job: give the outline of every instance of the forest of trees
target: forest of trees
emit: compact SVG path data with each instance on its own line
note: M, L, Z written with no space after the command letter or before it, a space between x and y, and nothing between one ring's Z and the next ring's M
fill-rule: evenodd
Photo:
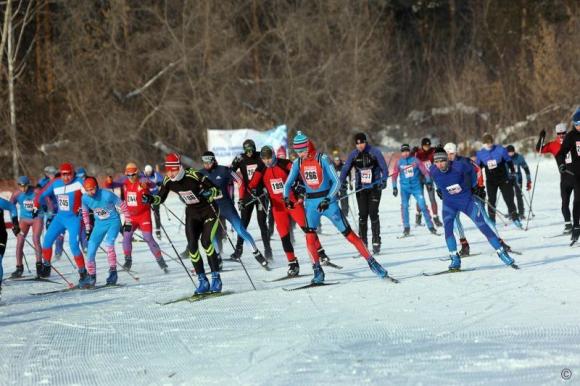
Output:
M580 79L579 0L215 0L0 0L0 72L1 178L10 178L16 172L36 175L44 165L66 159L89 168L92 173L117 169L128 160L156 162L162 155L152 144L160 139L195 159L204 150L206 128L247 128L265 129L284 123L293 130L304 129L325 149L350 147L352 132L364 130L377 140L382 133L400 139L428 134L460 142L524 121L511 135L515 139L535 134L542 128L551 129L558 121L568 121L579 100L575 86Z

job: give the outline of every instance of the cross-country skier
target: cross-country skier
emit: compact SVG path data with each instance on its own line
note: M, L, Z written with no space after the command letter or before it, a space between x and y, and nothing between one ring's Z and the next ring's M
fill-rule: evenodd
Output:
M567 133L567 128L565 123L558 123L555 127L555 131L557 138L547 143L545 141L546 131L542 130L539 135L538 141L536 147L536 151L540 151L543 155L549 153L555 157L560 173L561 210L565 223L564 233L572 233L572 227L570 207L570 198L574 189L575 179L574 172L572 166L572 156L569 150L563 158L563 163L564 167L560 168L560 160L557 156L560 150L563 140Z
M58 205L54 196L50 196L46 204L46 211L41 206L41 214L44 218L43 220L45 228L47 230L51 222L58 209ZM61 177L56 167L49 165L44 168L44 176L38 181L37 186L39 189L43 189L47 184L56 178ZM54 253L53 260L59 261L64 251L64 234L60 234L57 238L54 244Z
M341 184L341 187L339 191L340 201L341 210L344 217L347 218L349 213L349 200L347 194L348 186L351 185L351 176L348 172L345 182ZM338 150L334 150L332 154L333 156L333 163L336 173L340 176L343 168L345 164L341 158Z
M105 187L109 189L114 188L122 188L122 194L128 208L129 218L125 218L125 222L122 227L123 233L123 248L125 260L123 267L126 270L130 270L132 266L132 247L133 233L138 229L141 231L143 240L147 243L149 248L160 268L166 273L168 272L167 264L163 258L161 250L158 244L152 236L151 204L145 203L142 198L145 194L150 194L150 188L152 185L147 178L140 178L138 166L134 163L130 161L125 168L125 176L115 181L106 183Z
M81 207L81 200L83 187L80 179L76 178L74 169L72 164L68 163L64 163L60 165L60 177L53 180L40 192L36 194L34 202L35 213L40 208L48 197L55 197L57 203L58 211L49 225L42 244L42 251L44 262L41 277L49 277L51 273L52 245L58 237L66 230L69 235L69 245L79 272L79 287L84 288L89 282L89 278L86 271L84 257L79 245L79 234L81 226L81 220L79 214Z
M39 278L42 270L41 237L44 225L43 222L44 213L40 213L35 217L33 217L35 190L27 176L20 176L17 180L18 190L12 194L10 201L14 204L19 206L20 219L18 224L21 231L17 236L16 251L16 271L12 273L11 278L17 278L22 277L24 268L23 265L23 251L25 240L31 227L32 229L33 237L33 243L35 251L36 263L36 273Z
M293 219L303 230L306 234L306 240L307 246L313 265L320 263L328 263L329 259L326 255L315 232L307 228L304 207L301 201L297 200L293 191L290 191L290 196L288 200L284 200L283 193L285 183L292 167L292 162L285 159L277 159L271 146L264 146L260 152L260 156L266 167L263 172L257 170L250 182L249 188L253 188L259 184L263 184L267 190L271 201L271 208L275 221L276 228L281 239L282 245L288 261L288 270L287 274L291 277L299 275L299 263L294 253L294 249L290 237L290 219Z
M388 277L388 273L371 255L359 236L354 233L342 213L337 201L337 194L340 188L340 181L327 155L317 152L311 140L299 130L293 140L294 150L298 153L299 157L294 163L284 186L284 200L290 199L290 194L295 182L300 174L305 185L305 201L306 223L309 232L315 232L323 215L329 219L334 225L359 252L367 262L371 270L381 278ZM321 284L324 280L324 273L319 263L313 265L314 273L313 284Z
M567 153L571 154L571 171L574 175L574 191L573 214L573 220L572 241L576 242L580 236L580 145L580 107L575 112L572 118L572 122L574 129L567 133L563 141L557 156L560 173L566 173L567 168L566 163Z
M12 231L16 237L20 232L18 220L18 213L15 205L11 203L11 202L0 197L0 211L2 215L0 217L0 302L2 298L3 263L2 262L6 247L7 239L7 235L6 226L4 220L3 211L5 210L10 212L11 219L13 224Z
M221 191L221 197L217 196L215 201L218 205L220 216L225 218L233 227L238 235L244 240L250 244L253 250L253 255L260 265L267 267L268 263L257 247L253 238L243 225L242 221L235 208L230 192L230 187L234 180L239 179L238 175L229 168L218 164L214 153L210 151L206 151L202 156L203 169L198 172L205 176Z
M430 169L430 174L438 188L438 192L443 202L443 217L446 243L449 251L451 262L448 270L455 271L460 270L461 266L460 256L457 252L457 245L453 230L454 223L458 212L462 212L469 217L488 240L490 244L496 251L500 259L507 265L517 270L518 268L514 261L503 248L499 239L493 231L487 224L484 217L482 204L473 199L473 192L479 190L476 177L471 166L464 162L449 161L447 154L443 148L438 148L434 155L434 164Z
M523 188L524 190L522 170L523 169L526 175L526 185L525 187L526 191L530 191L532 187L531 174L527 163L524 157L520 154L515 151L515 147L512 145L508 145L506 148L508 154L512 160L516 173L516 180L512 182L515 189L514 194L517 202L518 214L520 220L525 219L525 209L523 197Z
M107 259L109 267L109 274L106 280L106 285L115 285L118 279L117 272L117 259L114 244L121 228L121 223L120 212L127 219L130 219L130 215L126 203L117 196L111 191L99 188L96 178L87 175L83 184L85 192L82 198L82 214L87 226L86 231L88 242L88 248L87 261L86 265L90 280L87 285L88 288L94 287L96 283L96 264L95 260L97 249L105 238L105 250L107 254ZM92 210L95 219L93 228L89 219L89 210ZM125 224L128 228L131 226L130 220L126 220Z
M88 240L86 234L86 230L87 226L84 216L81 220L80 243L83 250L84 254L87 254ZM75 172L76 177L83 183L87 175L85 167L78 167ZM87 221L90 221L89 227L92 227L92 222L94 221L92 212Z
M396 198L398 194L397 180L400 173L401 177L401 208L403 224L403 237L410 236L409 205L409 200L412 195L414 197L422 212L429 230L433 234L437 234L426 205L423 193L420 176L424 177L426 187L428 191L433 189L432 181L423 163L413 156L411 156L411 150L409 144L403 144L400 148L401 154L401 158L396 162L392 176L393 186L393 194Z
M433 159L434 149L431 145L431 141L428 137L421 140L421 148L414 147L412 155L422 163L427 171L433 163ZM436 226L441 227L442 225L438 215L438 207L436 198L433 189L427 189L427 191L431 206L433 221ZM416 225L421 225L421 210L418 204L416 206ZM427 184L426 178L420 174L421 190L424 194L424 188Z
M145 200L157 206L165 201L170 191L177 193L183 200L186 206L185 231L188 244L189 255L197 274L199 283L195 293L200 294L210 292L222 292L222 283L219 271L219 263L215 249L212 242L219 224L219 210L213 201L221 194L218 188L205 176L191 168L186 169L182 166L180 156L174 153L168 153L165 159L166 174L158 195L153 196L148 194L144 195ZM205 272L204 264L197 246L200 240L206 255L211 272L212 280L211 287Z
M144 167L143 171L144 177L150 181L150 193L153 195L157 194L161 185L163 180L163 176L158 172L154 170L152 166L148 164ZM155 233L157 238L161 240L161 218L159 208L158 206L156 209L152 209L154 215L155 225Z
M482 137L483 148L477 152L477 164L485 170L486 184L488 199L488 212L489 216L494 223L496 214L494 207L496 206L498 189L500 189L503 198L508 208L509 215L514 224L519 228L523 227L518 217L517 210L514 201L514 189L513 184L516 178L514 165L505 148L501 145L495 144L492 135L486 134Z
M377 254L380 253L381 244L380 229L380 220L378 211L382 192L386 187L389 174L388 167L380 150L370 145L367 140L366 134L362 133L358 133L354 136L354 140L356 149L350 153L341 171L340 176L341 186L346 183L346 179L353 167L355 168L355 189L358 191L356 195L359 213L359 232L362 240L367 246L367 226L369 216L371 221L373 253Z
M265 167L256 150L255 142L249 138L243 142L244 153L238 155L232 163L231 168L234 172L240 171L243 182L243 187L240 191L239 204L241 213L242 225L246 228L248 227L254 207L257 207L257 219L261 234L264 250L265 257L268 261L272 259L272 251L270 245L270 239L267 224L268 198L263 195L264 191L263 184L252 190L248 188L249 182L256 171L263 171ZM230 256L235 259L239 259L243 252L243 247L244 239L238 235L235 252Z

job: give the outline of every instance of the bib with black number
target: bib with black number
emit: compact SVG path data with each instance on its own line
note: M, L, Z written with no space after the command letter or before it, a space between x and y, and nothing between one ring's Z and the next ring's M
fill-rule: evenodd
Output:
M360 171L361 179L361 183L364 184L368 184L372 183L372 169L368 168L364 169L361 169Z
M414 176L414 168L412 165L408 165L404 167L404 174L405 178L413 178Z
M460 185L458 184L454 184L446 187L447 192L451 195L455 195L461 193L462 191L462 189Z
M316 166L305 166L304 169L304 174L305 182L310 186L317 186L320 184L319 179L318 172Z
M126 198L127 206L134 207L138 206L137 195L137 193L135 192L127 192Z
M70 207L69 196L66 194L61 194L57 196L59 210L64 211L70 211Z
M192 191L180 191L179 194L187 205L196 204L200 202L199 200L196 196Z
M24 200L23 202L23 206L26 211L32 212L34 207L34 203L33 200Z
M247 165L246 170L247 170L248 180L249 181L251 180L256 170L258 165L256 164L252 165Z
M110 216L110 212L108 209L104 208L97 208L93 211L96 217L101 220L105 220L109 218Z
M494 159L492 159L487 161L487 165L488 169L492 170L496 168L497 168L497 161Z
M576 147L577 155L580 156L580 141L576 141Z
M275 179L271 179L270 182L273 194L283 194L284 184L284 183L281 178L277 178Z

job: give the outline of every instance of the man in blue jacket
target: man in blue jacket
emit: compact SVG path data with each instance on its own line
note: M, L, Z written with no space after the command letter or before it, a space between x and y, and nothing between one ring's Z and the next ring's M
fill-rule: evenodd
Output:
M355 189L360 192L356 193L359 212L359 229L360 237L367 246L367 221L369 217L371 221L373 253L380 253L381 242L380 233L379 205L382 191L386 186L389 174L388 167L380 150L368 144L366 135L363 133L357 133L354 138L356 149L351 152L340 173L340 182L342 187L345 183L351 169L355 167Z

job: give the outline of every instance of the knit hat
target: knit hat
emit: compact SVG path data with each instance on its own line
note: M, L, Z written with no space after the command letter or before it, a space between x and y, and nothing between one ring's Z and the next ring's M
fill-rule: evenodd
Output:
M508 145L506 148L506 149L508 153L511 152L515 152L515 147L512 145Z
M567 127L565 123L559 123L555 126L555 130L556 134L566 133L567 131Z
M400 148L400 152L410 151L411 149L410 150L410 145L408 144L402 144Z
M439 146L440 147L437 147L434 153L434 160L435 162L440 161L448 161L448 157L447 153L444 148Z
M431 141L430 139L425 137L421 141L421 146L429 145L429 146L431 145Z
M60 166L59 170L61 174L70 174L70 175L74 174L74 168L72 164L70 163L62 163Z
M293 144L294 150L298 153L302 152L307 151L308 147L309 138L304 134L300 131L299 130L293 139Z
M136 164L132 162L130 162L126 164L125 171L125 175L137 174L139 170Z
M98 182L95 177L89 176L84 180L83 186L85 190L91 190L97 188L98 188Z
M177 171L179 170L181 165L180 156L176 153L168 153L165 158L165 170L168 171Z
M444 150L449 154L456 154L457 152L457 148L456 144L450 142L446 144L445 143Z
M359 144L366 143L367 141L367 137L365 133L360 132L356 134L355 134L354 138L355 142L355 144Z
M30 179L26 176L19 176L17 180L17 184L20 185L25 186L29 186L30 184Z

